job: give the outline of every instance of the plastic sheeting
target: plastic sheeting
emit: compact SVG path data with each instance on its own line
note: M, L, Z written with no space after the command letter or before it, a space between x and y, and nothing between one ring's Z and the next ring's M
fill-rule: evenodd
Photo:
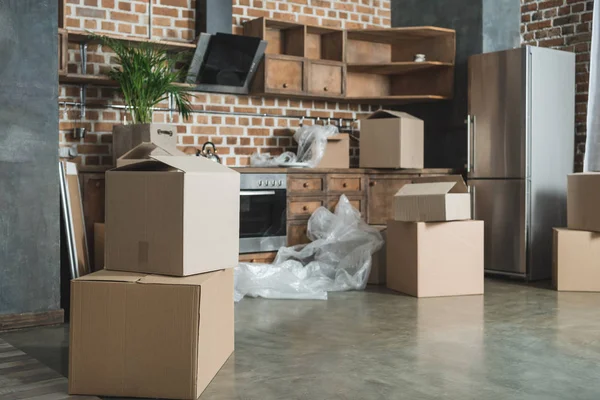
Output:
M584 172L596 171L600 171L600 74L600 12L596 11L600 9L600 0L595 0L593 10L592 44L591 55L591 65L589 83L589 95L588 100L587 131L586 146L584 160Z
M360 212L352 206L346 196L342 195L334 213L323 207L315 210L308 223L308 237L312 242L308 244L280 249L272 265L266 264L239 264L235 270L235 301L240 301L244 296L259 297L274 299L312 299L327 300L327 292L336 291L363 290L366 286L371 267L372 254L382 247L383 239L379 231L367 225L360 217Z
M304 167L313 168L317 166L322 159L327 145L327 138L338 133L338 128L334 125L313 125L309 126L302 126L295 132L293 138L298 144L298 153L286 152L278 156L272 156L268 153L254 153L251 157L251 166L256 167L300 166Z

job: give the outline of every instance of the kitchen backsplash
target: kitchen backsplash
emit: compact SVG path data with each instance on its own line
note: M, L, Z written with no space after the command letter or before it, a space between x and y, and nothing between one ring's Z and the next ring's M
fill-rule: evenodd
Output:
M257 151L278 154L286 150L296 150L291 136L299 123L298 119L195 114L187 121L181 121L176 113L156 112L154 118L156 122L173 122L177 127L179 143L184 151L193 152L206 141L214 141L225 164L233 166L248 165L251 154ZM261 16L339 28L390 27L390 0L233 0L233 32L241 35L241 22ZM60 107L59 146L75 146L79 155L75 161L88 166L111 165L112 126L122 122L124 116L121 111L103 107L88 107L82 117L78 109ZM324 118L361 118L371 111L371 107L353 104L303 100L197 93L193 100L194 107L199 110L262 113L285 116L309 115ZM65 0L67 4L66 28L142 37L148 37L148 0ZM153 38L177 41L191 41L194 35L194 0L152 0ZM113 55L97 46L89 46L86 70L92 74L105 73L111 66ZM86 103L107 104L122 104L118 90L88 85L86 89ZM80 101L80 85L61 84L59 88L60 101ZM80 72L80 54L78 45L70 43L68 72ZM86 139L74 140L69 130L81 126L88 129ZM351 140L351 165L358 165L358 144Z

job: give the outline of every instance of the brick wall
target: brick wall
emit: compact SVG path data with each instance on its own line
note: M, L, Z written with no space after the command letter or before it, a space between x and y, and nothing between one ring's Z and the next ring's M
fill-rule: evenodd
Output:
M523 43L575 52L577 65L576 85L576 144L575 167L580 171L583 165L583 156L585 148L588 90L590 59L593 0L521 0L522 6L522 22L521 29Z
M238 166L249 164L250 155L256 151L277 154L285 150L294 150L292 135L300 120L285 118L268 118L196 114L188 121L181 121L175 113L172 122L177 126L178 140L184 151L193 152L205 142L209 140L215 143L226 164ZM340 28L390 27L390 0L233 0L233 33L241 33L241 22L262 16ZM78 108L60 108L59 146L75 146L79 154L76 161L86 165L111 165L112 126L122 121L124 116L121 111L100 106L87 108L85 115L81 116ZM326 118L359 118L369 111L371 107L352 104L304 100L283 99L198 93L193 100L194 108L199 110L262 113L285 116L308 115ZM85 29L106 33L148 37L149 0L65 0L67 4L66 23L68 29ZM153 39L188 41L194 36L194 0L152 0ZM86 68L87 72L93 74L105 73L110 66L112 54L105 52L98 46L90 46ZM86 89L87 103L104 104L122 104L118 90L96 87L90 85ZM79 101L80 86L61 84L59 90L60 101ZM80 53L77 44L70 44L68 72L80 72ZM70 130L78 126L86 127L89 133L84 140L74 140ZM171 122L169 113L155 112L154 122ZM351 151L353 164L358 164L356 143Z

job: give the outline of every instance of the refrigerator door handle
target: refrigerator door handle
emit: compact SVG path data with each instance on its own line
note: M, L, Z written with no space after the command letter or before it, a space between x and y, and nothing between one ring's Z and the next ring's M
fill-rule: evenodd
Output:
M471 171L471 116L470 113L467 117L466 121L465 121L467 125L467 158L466 171L468 175Z
M471 165L470 170L473 176L475 173L476 149L476 116L472 114L471 119L471 139L472 137L471 146Z

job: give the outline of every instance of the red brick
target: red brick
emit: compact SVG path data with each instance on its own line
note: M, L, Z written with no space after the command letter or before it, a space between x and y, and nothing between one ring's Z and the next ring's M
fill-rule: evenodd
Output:
M174 17L178 17L180 12L176 9L164 7L157 6L153 6L152 11L153 15L157 15Z
M243 135L243 128L239 127L230 127L223 126L219 127L219 134L222 135L236 135L240 136Z
M149 11L147 11L147 6L144 4L135 4L135 12L138 13L145 14ZM154 9L153 7L153 11L154 13Z
M101 19L106 18L106 11L101 9L85 8L81 7L77 7L76 10L76 16L82 17L95 18Z
M259 150L255 147L235 147L234 149L234 153L240 155L250 155L257 152Z
M112 13L111 11L111 19L128 22L137 23L139 22L139 15L130 13L126 13L113 11Z
M216 134L217 129L213 126L192 126L190 131L194 134L196 134L209 135Z
M85 0L84 3L85 6L98 7L98 0Z
M188 8L188 1L186 0L160 0L160 4L166 6L178 7L183 8Z
M102 21L102 30L109 31L115 31L116 29L115 23L107 21Z
M77 148L78 153L83 154L109 154L109 146L105 145L79 144Z
M106 8L110 9L115 8L115 0L102 0L102 7L106 9Z
M248 135L255 136L267 136L270 134L270 130L268 129L248 128Z
M122 24L122 23L118 25L118 32L120 33L131 34L132 32L132 25L130 24Z

